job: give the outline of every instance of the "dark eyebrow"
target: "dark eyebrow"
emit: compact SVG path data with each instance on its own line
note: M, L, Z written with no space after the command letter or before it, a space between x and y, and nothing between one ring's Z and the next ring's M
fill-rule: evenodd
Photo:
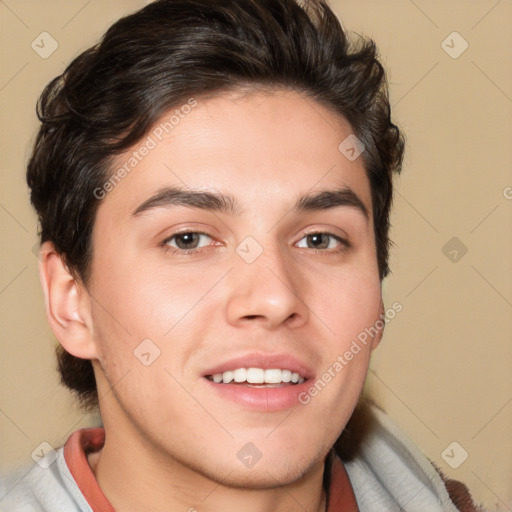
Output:
M228 194L198 190L187 189L176 186L171 186L159 190L156 194L152 196L137 207L133 214L135 216L152 209L156 208L176 206L182 206L207 210L234 215L239 215L241 211L234 197Z
M191 208L195 208L233 215L241 215L244 211L232 195L216 192L187 189L176 186L161 188L157 193L146 200L134 210L133 215L137 216L152 209L176 206L183 206ZM366 220L370 219L368 209L354 191L347 187L334 190L324 190L301 195L292 208L293 213L320 211L342 206L354 208L362 213Z
M316 211L325 210L341 206L354 208L364 215L365 219L369 221L369 212L363 202L354 191L347 187L345 187L335 190L325 190L301 196L294 207L295 212Z

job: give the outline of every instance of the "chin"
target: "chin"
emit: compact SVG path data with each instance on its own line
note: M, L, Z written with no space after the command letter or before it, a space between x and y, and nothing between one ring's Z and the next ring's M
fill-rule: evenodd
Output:
M238 460L226 459L214 469L202 467L195 470L207 478L227 487L259 490L276 488L293 484L298 481L311 471L316 470L319 464L323 467L325 455L309 456L301 454L300 458L288 455L287 457L280 457L279 461L275 456L266 459L263 455L257 462L247 460L246 465Z

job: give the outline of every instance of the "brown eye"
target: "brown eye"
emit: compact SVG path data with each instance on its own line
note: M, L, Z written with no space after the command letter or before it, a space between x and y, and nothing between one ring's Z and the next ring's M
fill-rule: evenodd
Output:
M176 233L166 239L162 244L172 249L193 252L198 252L203 248L198 246L201 240L201 237L211 238L210 236L204 233L196 232L183 232L179 233Z
M329 236L324 233L317 233L319 234L308 235L307 237L313 246L313 248L316 248L325 249L329 248Z
M306 240L306 245L299 245L299 247L304 247L314 249L323 250L336 249L336 247L347 245L346 242L339 237L330 233L324 232L320 232L316 233L311 233L305 236L302 240Z

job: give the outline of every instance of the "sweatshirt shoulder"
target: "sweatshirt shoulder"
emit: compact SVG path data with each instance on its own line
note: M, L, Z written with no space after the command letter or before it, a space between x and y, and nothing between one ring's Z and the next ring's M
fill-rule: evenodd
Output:
M396 424L379 408L374 404L370 403L366 405L364 435L359 441L357 449L345 464L355 490L363 502L369 502L365 510L417 510L473 512L484 512L475 505L466 486L458 481L446 479L440 471L420 450Z
M63 449L59 448L46 456L36 463L24 466L0 477L0 512L52 512L64 510L68 512L92 512L72 478L64 459Z

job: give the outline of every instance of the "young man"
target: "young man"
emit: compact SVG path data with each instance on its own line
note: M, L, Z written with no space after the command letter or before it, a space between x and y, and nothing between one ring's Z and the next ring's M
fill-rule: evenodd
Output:
M61 346L57 356L62 379L87 408L99 406L104 427L74 432L55 459L5 481L1 508L10 511L299 511L437 511L476 510L462 485L444 481L430 462L375 407L365 408L360 399L371 353L379 344L387 317L399 311L399 303L383 307L380 284L388 272L388 235L393 173L400 170L404 141L390 117L384 72L371 41L352 49L337 19L325 3L313 0L303 8L292 0L160 0L111 26L100 44L79 55L44 91L38 108L42 124L26 174L41 225L40 273L49 323Z

